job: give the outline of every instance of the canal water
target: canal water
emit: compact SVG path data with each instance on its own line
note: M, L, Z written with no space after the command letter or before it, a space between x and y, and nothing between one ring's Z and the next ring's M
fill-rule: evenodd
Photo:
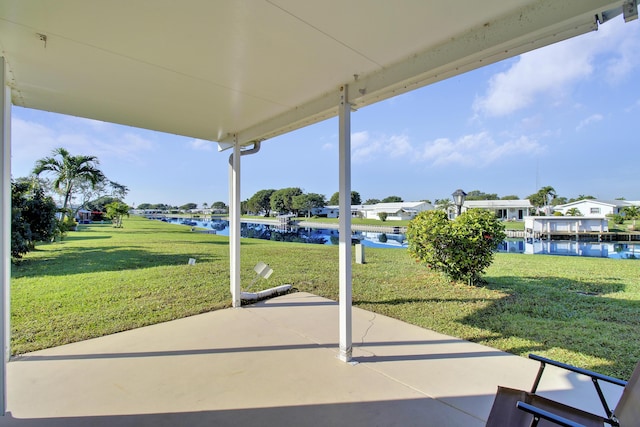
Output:
M516 239L506 239L498 248L499 252L513 253L559 255L624 259L640 259L640 244L633 244L606 242L579 242L566 240L558 241L551 241ZM330 229L295 227L287 231L280 230L277 226L266 224L242 222L241 227L241 236L245 238L256 238L277 241L317 244L334 245L338 244L338 230ZM405 234L355 231L351 238L358 241L366 247L385 248L408 248ZM225 220L216 220L204 221L176 218L168 218L162 220L170 223L206 229L213 233L225 236L229 236L229 222Z
M241 222L241 236L247 238L256 238L277 241L332 245L338 245L338 229L329 229L298 227L294 227L284 231L273 225L257 223L249 223ZM352 233L352 239L360 241L365 247L392 248L408 248L406 236L402 234L357 231ZM229 236L229 222L225 220L202 221L176 218L167 218L166 222L211 230L217 235Z

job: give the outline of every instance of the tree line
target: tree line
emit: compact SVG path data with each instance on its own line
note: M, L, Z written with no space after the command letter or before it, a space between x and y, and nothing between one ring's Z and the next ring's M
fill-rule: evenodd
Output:
M297 215L304 214L310 216L313 209L339 205L339 192L335 192L328 201L324 195L316 193L305 193L298 187L289 187L277 190L273 189L260 190L241 204L241 209L242 213L247 213L262 214L265 216L270 216L272 212L279 213L293 213ZM363 204L372 204L404 201L398 196L389 196L381 200L375 199L368 199ZM350 198L350 205L363 205L361 195L356 191L351 191Z
M339 204L339 192L335 192L328 201L324 195L316 193L306 193L298 187L290 187L281 189L266 189L258 191L248 199L241 202L241 210L242 214L252 213L270 216L272 212L282 213L309 214L315 208L322 208L328 206L334 206ZM175 211L186 211L198 209L198 204L191 202L178 206L161 203L156 204L142 203L138 205L136 209L151 210L156 210L168 212ZM400 196L389 196L383 199L367 199L364 204L371 204L397 202L404 202ZM228 207L223 201L217 201L210 205L206 202L201 204L201 209L208 209L223 211L228 211ZM352 205L363 205L360 194L356 191L352 191L350 200Z
M334 206L339 204L339 192L335 192L328 201L323 195L316 193L304 193L299 187L290 187L278 190L272 189L261 190L242 203L242 212L261 213L268 217L272 212L285 213L289 212L296 213L304 212L308 213L314 208L320 208L328 206ZM536 192L526 197L537 211L543 212L555 206L585 199L596 199L592 196L582 194L574 198L560 197L552 186L546 186L541 188ZM499 197L497 193L488 193L478 190L470 190L466 196L466 200L519 200L520 196L513 194ZM351 191L351 205L372 205L380 203L391 203L404 201L400 196L389 196L383 199L366 199L363 204L360 194L356 191ZM420 201L435 205L436 209L445 211L454 206L452 198L436 199L433 203L428 198Z
M289 213L310 215L313 209L339 205L339 192L335 192L328 200L324 195L311 192L306 194L300 187L288 187L277 190L273 189L264 189L257 192L248 199L241 202L241 214L253 213L269 216L273 213ZM541 188L536 192L526 197L539 213L549 213L554 206L584 199L596 199L592 196L581 194L574 198L559 196L553 186L546 186ZM382 199L369 198L363 202L360 194L356 191L351 191L351 205L371 205L382 203L404 202L400 196L391 195ZM497 193L487 193L480 190L470 190L466 196L466 200L519 200L520 196L513 194L499 197ZM151 209L165 211L192 210L199 208L197 203L189 203L179 206L173 206L166 204L157 204L143 203L138 206L139 209ZM428 199L420 200L434 205L436 209L447 211L455 205L450 197L432 201ZM228 207L222 200L211 204L203 203L202 209L210 208L215 210L228 211Z
M192 202L186 203L180 206L164 204L164 203L153 204L144 202L138 205L136 209L149 210L172 211L186 211L198 209L198 204ZM210 205L206 202L202 203L202 209L209 209L221 211L225 211L229 209L224 202L220 201L216 201Z

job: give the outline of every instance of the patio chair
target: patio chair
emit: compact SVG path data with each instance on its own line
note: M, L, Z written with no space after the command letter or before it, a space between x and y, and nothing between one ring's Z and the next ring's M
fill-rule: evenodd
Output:
M601 427L606 424L616 427L623 427L640 426L640 362L636 367L629 381L625 381L535 355L529 355L530 358L537 361L541 364L532 388L530 392L522 391L499 386L493 406L486 425L487 427L512 426L517 427L522 426L541 427L545 426L584 427L597 426ZM547 364L590 377L597 393L607 418L578 409L535 394ZM623 387L622 395L614 410L606 399L599 382L606 382Z

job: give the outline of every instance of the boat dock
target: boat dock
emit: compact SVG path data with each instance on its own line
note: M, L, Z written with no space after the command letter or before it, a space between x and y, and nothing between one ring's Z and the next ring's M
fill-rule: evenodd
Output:
M569 240L593 242L640 242L640 232L605 232L585 231L577 232L555 231L533 231L511 230L506 230L506 234L508 238L518 238L542 240Z

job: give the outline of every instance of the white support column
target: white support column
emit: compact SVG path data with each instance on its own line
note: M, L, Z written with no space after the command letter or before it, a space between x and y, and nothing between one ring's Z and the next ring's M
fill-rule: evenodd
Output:
M0 291L0 342L2 346L2 366L0 370L0 415L4 416L6 412L7 392L7 386L6 369L10 354L10 286L11 264L11 140L10 136L11 108L11 97L10 88L6 86L5 67L5 59L0 56L0 81L2 85L0 93L0 134L1 142L0 163L2 167L0 182L1 188L1 241L0 256L2 261L1 272L2 287Z
M229 166L230 196L230 210L229 214L230 224L229 234L230 256L230 286L233 307L241 307L241 301L240 259L240 237L241 211L240 188L240 165L241 153L240 146L236 140L233 149L232 160Z
M350 121L351 107L348 101L348 87L346 84L341 90L339 110L339 359L348 363L352 357L352 274L351 259L352 255L351 240L351 140Z

